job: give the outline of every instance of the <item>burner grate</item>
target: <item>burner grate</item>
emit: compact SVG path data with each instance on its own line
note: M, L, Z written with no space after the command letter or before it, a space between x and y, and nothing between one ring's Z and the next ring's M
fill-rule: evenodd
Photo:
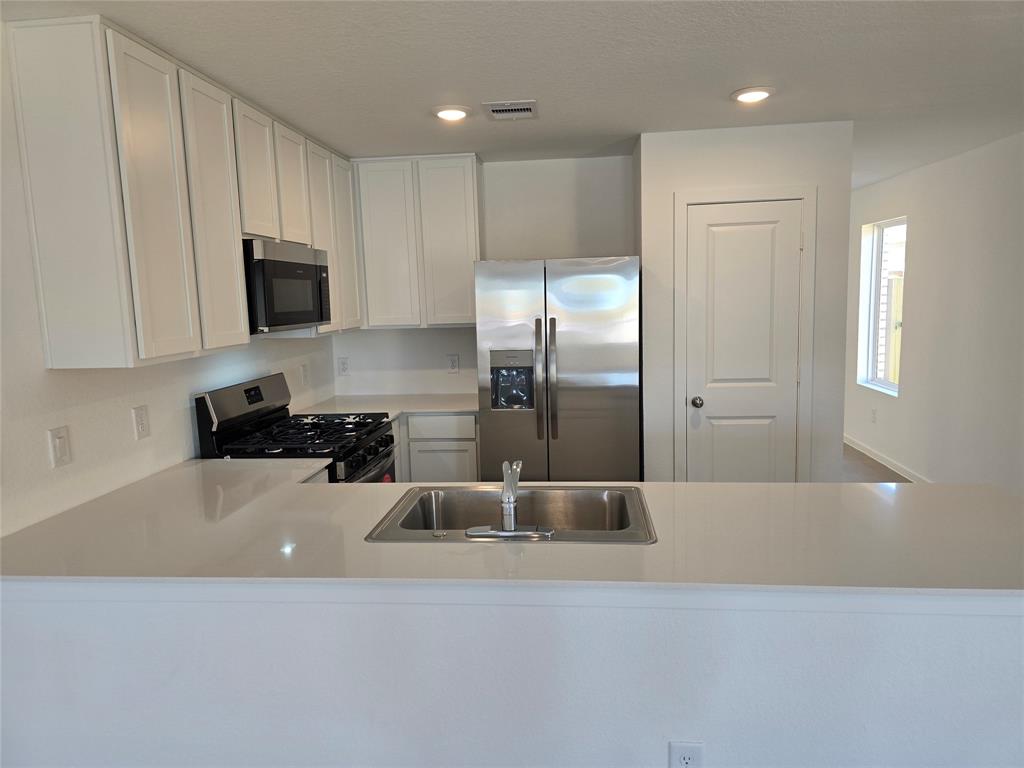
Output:
M287 417L270 426L235 440L224 446L224 451L229 454L246 455L342 455L388 419L387 414L318 414Z

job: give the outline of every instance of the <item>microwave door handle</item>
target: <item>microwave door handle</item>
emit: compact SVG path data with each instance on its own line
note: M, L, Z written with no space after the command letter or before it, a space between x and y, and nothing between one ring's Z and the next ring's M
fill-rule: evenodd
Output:
M548 339L549 343L548 360L548 377L549 385L548 389L550 421L550 435L552 440L558 439L558 389L557 366L557 333L556 318L552 317L549 320L549 328Z
M535 318L534 380L534 401L537 423L537 440L545 439L544 412L545 393L544 380L544 357L543 318Z

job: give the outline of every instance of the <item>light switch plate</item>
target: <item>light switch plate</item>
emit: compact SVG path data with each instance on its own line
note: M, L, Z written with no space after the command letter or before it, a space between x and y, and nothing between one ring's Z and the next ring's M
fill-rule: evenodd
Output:
M151 433L151 427L148 412L148 406L143 405L132 408L132 417L135 440L140 440L149 437Z
M346 356L341 356L337 358L337 376L349 376L349 358Z
M69 464L72 460L70 447L68 427L66 425L48 430L48 436L51 468L55 468Z
M447 354L447 372L450 374L458 374L460 369L459 354Z
M304 363L300 365L300 381L303 386L308 386L309 382L310 368L309 363Z
M669 768L702 768L703 764L703 743L699 742L683 742L673 741L669 743L669 759L668 764Z

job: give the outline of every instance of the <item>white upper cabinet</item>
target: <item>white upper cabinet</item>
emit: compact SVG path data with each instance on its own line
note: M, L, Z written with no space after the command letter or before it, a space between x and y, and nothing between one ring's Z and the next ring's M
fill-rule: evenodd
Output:
M210 349L246 343L250 341L241 239L241 230L231 98L226 92L185 70L179 70L179 76L195 257L204 348Z
M276 239L280 237L277 174L275 159L274 124L271 118L238 99L233 99L238 180L242 233Z
M309 198L306 158L306 141L303 136L274 121L273 127L274 149L277 168L278 195L280 215L280 239L310 245L311 241L311 232Z
M125 368L199 356L214 350L250 341L242 240L243 236L290 240L323 249L330 255L332 322L323 331L360 324L359 271L353 248L352 168L344 161L218 87L178 61L94 16L6 22L9 69L45 359L48 368ZM415 233L410 172L408 231L415 277Z
M421 320L417 230L415 212L414 164L412 160L359 162L357 169L359 190L362 245L366 290L367 319L369 327L420 325Z
M474 302L475 298L474 263L480 257L477 218L476 163L474 157L460 157L423 159L418 161L418 180L426 317L427 325L470 324L475 321Z
M200 350L202 344L196 288L196 279L176 65L145 47L112 30L107 30L112 93L122 185L139 354L142 359Z
M319 332L332 332L340 329L340 299L338 286L339 272L334 230L334 219L332 185L332 156L330 152L307 140L306 144L312 248L326 251L328 257L330 312L331 319L330 323L317 327Z
M332 317L339 317L341 329L357 328L362 325L362 277L355 249L353 177L352 165L340 157L332 156L336 260L338 265L337 278L340 291L340 301L336 313L332 305Z
M356 162L368 326L472 324L475 320L474 299L474 263L479 257L476 163L472 154L360 161Z

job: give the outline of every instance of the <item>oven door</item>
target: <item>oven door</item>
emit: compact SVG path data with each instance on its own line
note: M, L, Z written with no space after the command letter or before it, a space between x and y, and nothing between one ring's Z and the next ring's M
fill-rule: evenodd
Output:
M246 269L249 285L250 333L261 333L320 325L330 320L328 289L329 283L325 252L302 247L279 248L281 244L263 244L258 241L247 241L264 246L260 248L246 248ZM268 252L289 258L268 258ZM269 245L277 246L272 250Z
M394 446L376 457L375 460L345 482L360 483L392 483L396 481L396 473L394 455Z

